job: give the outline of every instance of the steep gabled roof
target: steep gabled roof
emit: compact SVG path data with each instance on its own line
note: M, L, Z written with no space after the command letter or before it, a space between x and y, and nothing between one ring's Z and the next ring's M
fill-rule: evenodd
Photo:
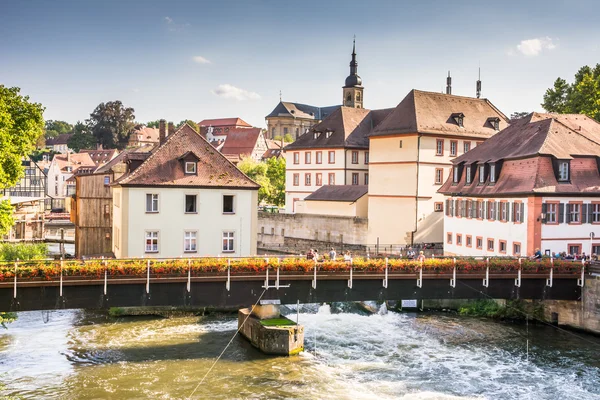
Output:
M321 187L303 200L308 201L329 201L352 202L356 201L368 193L368 185L327 185Z
M343 147L360 148L369 148L369 133L382 122L393 109L371 110L341 106L321 122L313 127L312 131L302 135L294 142L286 146L284 150L319 148L339 148ZM313 137L315 132L319 134L317 138ZM331 132L330 137L327 137L327 132Z
M104 164L116 157L119 153L117 149L103 150L99 150L83 149L79 151L82 153L88 153L93 161L98 165Z
M115 182L116 185L133 186L196 187L219 188L258 189L259 185L246 176L230 162L191 127L185 123L161 145L136 169ZM185 174L183 164L178 158L190 150L200 158L197 165L197 175Z
M325 119L329 115L333 113L336 109L340 107L339 105L335 106L319 107L299 103L285 102L280 101L275 108L266 118L283 116L308 119L321 120Z
M237 129L230 129L224 144L221 150L221 153L232 156L250 155L256 146L258 140L265 140L260 128L239 128Z
M67 144L69 139L71 138L72 134L66 133L64 134L60 134L56 137L54 138L50 138L45 141L46 145L60 145Z
M500 124L499 129L502 130L508 126L508 118L486 99L481 99L422 91L413 89L398 105L389 115L373 132L370 136L381 136L406 133L423 133L444 134L462 136L480 136L484 138L490 137L497 132L490 122L490 118L500 118ZM464 113L463 128L459 125L453 117Z
M253 127L239 117L234 118L230 118L210 119L205 119L197 123L199 127L203 127L214 126L212 127L228 126Z

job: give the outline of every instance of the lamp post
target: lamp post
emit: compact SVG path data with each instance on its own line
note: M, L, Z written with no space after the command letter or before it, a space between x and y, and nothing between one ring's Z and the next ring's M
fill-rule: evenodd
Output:
M594 232L590 232L590 250L589 255L591 260L591 257L593 253L593 239L595 238L595 234Z

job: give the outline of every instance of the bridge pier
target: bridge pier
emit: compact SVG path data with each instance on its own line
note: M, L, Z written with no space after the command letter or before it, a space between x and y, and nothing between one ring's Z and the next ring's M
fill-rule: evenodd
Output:
M257 348L266 354L281 355L294 355L300 353L304 348L304 327L295 323L289 319L280 315L280 306L279 301L265 300L259 304L251 308L243 308L238 311L238 327L242 336L249 340L253 346Z

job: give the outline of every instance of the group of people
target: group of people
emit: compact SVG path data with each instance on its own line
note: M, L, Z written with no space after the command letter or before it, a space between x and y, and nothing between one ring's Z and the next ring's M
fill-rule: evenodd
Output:
M589 260L594 261L598 261L598 256L594 253L590 256L586 255L583 251L582 254L569 254L565 252L558 253L552 252L552 258L560 260L581 261L587 261ZM542 251L538 248L536 248L534 254L531 259L535 260L539 260L543 258Z
M309 260L321 261L324 260L320 258L319 254L317 249L309 249L305 257ZM338 257L337 252L336 252L334 247L331 247L331 248L328 255L330 260L336 260ZM346 251L343 256L344 261L350 262L352 258L352 255L350 251Z

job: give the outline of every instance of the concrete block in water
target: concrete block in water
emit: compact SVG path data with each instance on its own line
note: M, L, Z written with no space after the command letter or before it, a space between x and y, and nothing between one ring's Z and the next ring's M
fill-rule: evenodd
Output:
M292 321L284 317L268 319L260 319L254 316L248 308L238 310L238 327L241 327L240 333L251 342L251 344L266 354L281 355L292 355L300 353L304 348L304 327L301 325L297 325Z

